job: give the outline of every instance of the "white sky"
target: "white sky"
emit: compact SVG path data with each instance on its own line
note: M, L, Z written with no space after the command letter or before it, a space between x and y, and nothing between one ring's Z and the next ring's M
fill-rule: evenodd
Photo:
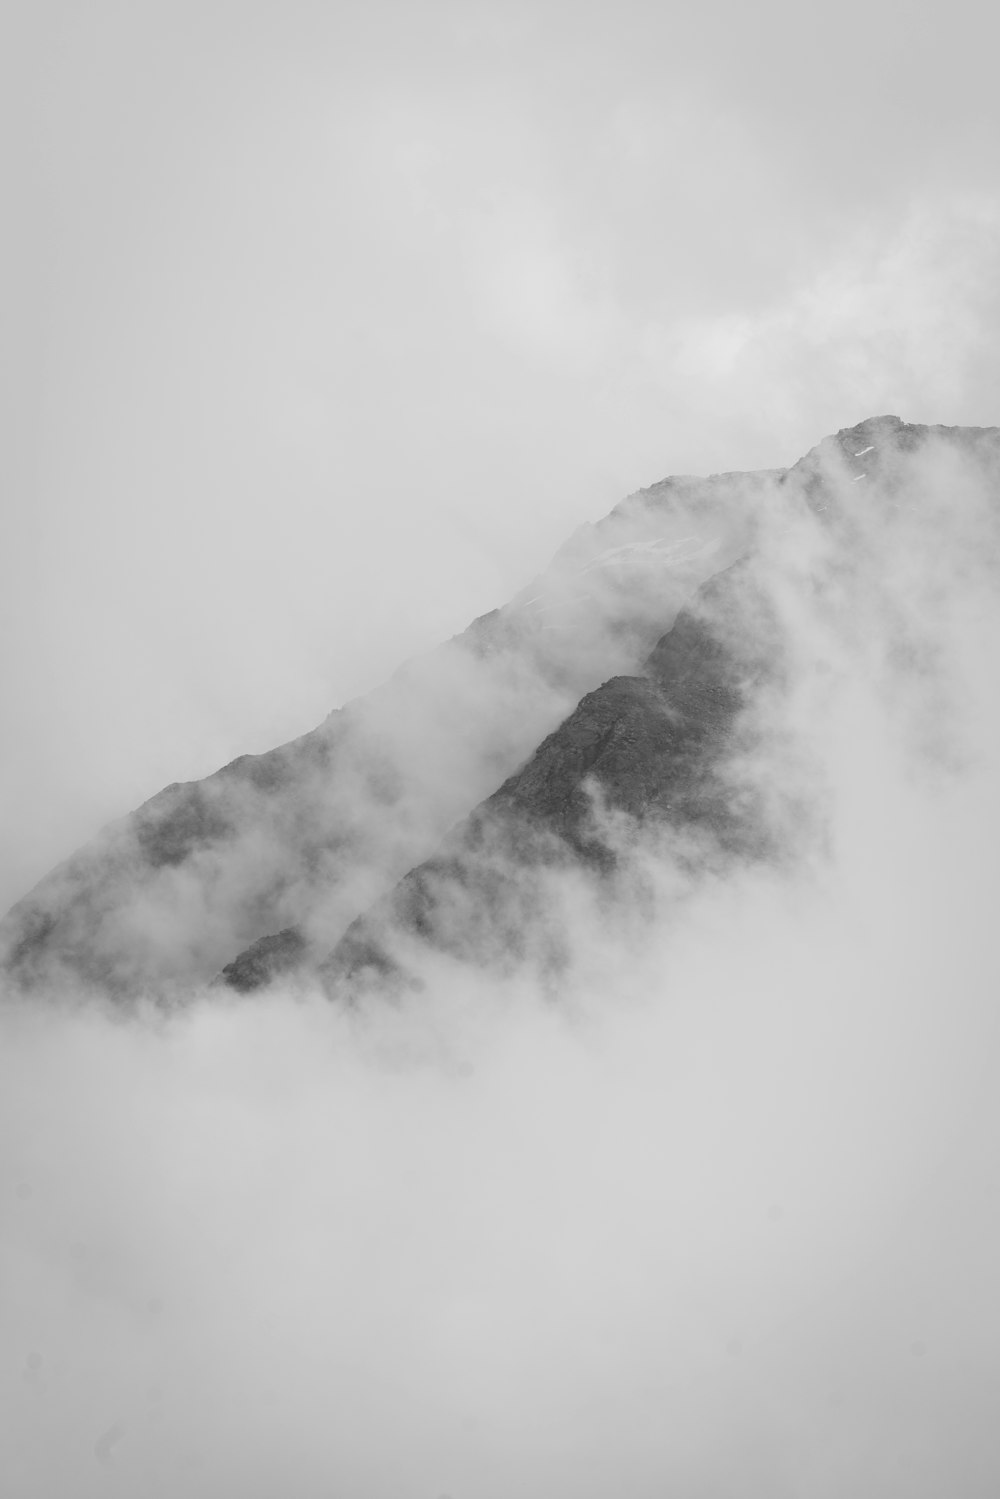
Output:
M983 4L691 5L176 3L91 0L8 12L5 140L12 156L3 235L9 437L2 449L0 821L4 827L0 901L5 906L97 827L160 788L292 736L524 584L575 526L664 474L788 464L826 433L886 410L913 421L1000 422L1000 106L994 81L998 24Z

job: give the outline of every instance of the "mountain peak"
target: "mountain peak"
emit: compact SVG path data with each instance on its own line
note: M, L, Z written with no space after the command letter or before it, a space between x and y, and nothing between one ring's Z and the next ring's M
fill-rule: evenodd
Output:
M502 810L508 838L561 857L596 849L589 829L596 798L612 817L653 818L704 849L734 842L759 851L769 843L747 805L739 812L726 802L714 767L734 736L748 693L779 669L780 633L767 624L769 604L741 560L765 557L776 527L850 513L851 494L877 492L891 499L910 482L910 464L932 443L995 481L1000 441L998 429L927 427L888 414L868 418L825 439L789 469L669 477L626 497L599 522L578 528L541 576L459 636L402 668L386 685L329 716L316 730L265 754L242 756L201 782L172 785L54 869L0 924L0 953L9 979L28 987L69 985L117 995L181 996L221 972L238 987L252 988L334 951L365 914L421 889L420 911L445 859L453 889L477 887L466 839L482 838Z

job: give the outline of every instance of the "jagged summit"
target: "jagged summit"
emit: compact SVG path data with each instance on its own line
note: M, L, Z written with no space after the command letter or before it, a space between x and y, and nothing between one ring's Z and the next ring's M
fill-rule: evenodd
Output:
M180 996L218 976L237 990L256 989L280 974L321 972L329 984L349 979L359 968L400 967L398 952L415 939L448 952L515 951L531 925L518 903L531 882L509 876L566 857L600 865L611 846L594 832L594 808L689 839L709 859L723 850L757 858L771 845L758 808L734 800L719 769L741 733L747 704L776 671L781 651L752 562L789 517L811 514L825 528L851 523L861 493L896 500L908 487L913 459L933 445L950 462L998 477L999 430L917 426L885 414L828 436L789 469L667 478L622 500L603 520L578 528L540 577L456 638L405 666L380 689L332 713L316 730L263 755L243 755L202 781L171 785L55 868L0 924L0 955L9 981L30 989L70 984L117 995Z

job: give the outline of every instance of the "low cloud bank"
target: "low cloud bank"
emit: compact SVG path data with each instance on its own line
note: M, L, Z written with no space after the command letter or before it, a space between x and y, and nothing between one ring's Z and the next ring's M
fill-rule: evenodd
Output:
M993 1156L1000 1120L994 1077L1000 980L994 909L1000 878L1000 605L993 492L930 448L903 511L867 506L847 474L838 532L808 518L770 538L773 592L790 644L787 692L765 705L774 732L736 773L780 803L807 791L818 830L788 868L743 866L690 883L661 842L633 852L645 902L598 909L587 882L567 876L559 895L574 962L556 995L522 971L503 979L428 957L422 994L349 1008L277 991L252 1001L213 994L175 1014L8 1004L0 1017L1 1348L4 1489L17 1496L408 1499L607 1499L608 1495L814 1499L993 1494L999 1475L1000 1320L993 1279L1000 1252L1000 1198Z

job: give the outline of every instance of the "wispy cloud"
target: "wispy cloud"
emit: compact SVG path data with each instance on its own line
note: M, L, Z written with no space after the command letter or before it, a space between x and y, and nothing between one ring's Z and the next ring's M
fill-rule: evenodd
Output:
M10 1486L55 1492L193 1495L348 1492L603 1497L616 1485L637 1496L684 1488L814 1498L987 1490L1000 1465L987 1394L993 1388L1000 1211L989 1183L998 1112L988 1064L997 1043L995 942L1000 705L991 664L1000 642L993 479L934 442L868 487L852 485L853 452L818 455L838 510L775 509L763 538L766 580L787 637L783 694L766 696L765 735L734 773L759 785L820 787L827 838L793 872L741 865L680 891L668 839L644 850L645 908L600 909L583 882L566 881L559 906L575 963L558 999L522 971L501 977L428 957L420 996L348 1010L306 995L201 1002L171 1017L7 1005L0 1096L4 1214L4 1459ZM921 726L945 716L949 754Z

